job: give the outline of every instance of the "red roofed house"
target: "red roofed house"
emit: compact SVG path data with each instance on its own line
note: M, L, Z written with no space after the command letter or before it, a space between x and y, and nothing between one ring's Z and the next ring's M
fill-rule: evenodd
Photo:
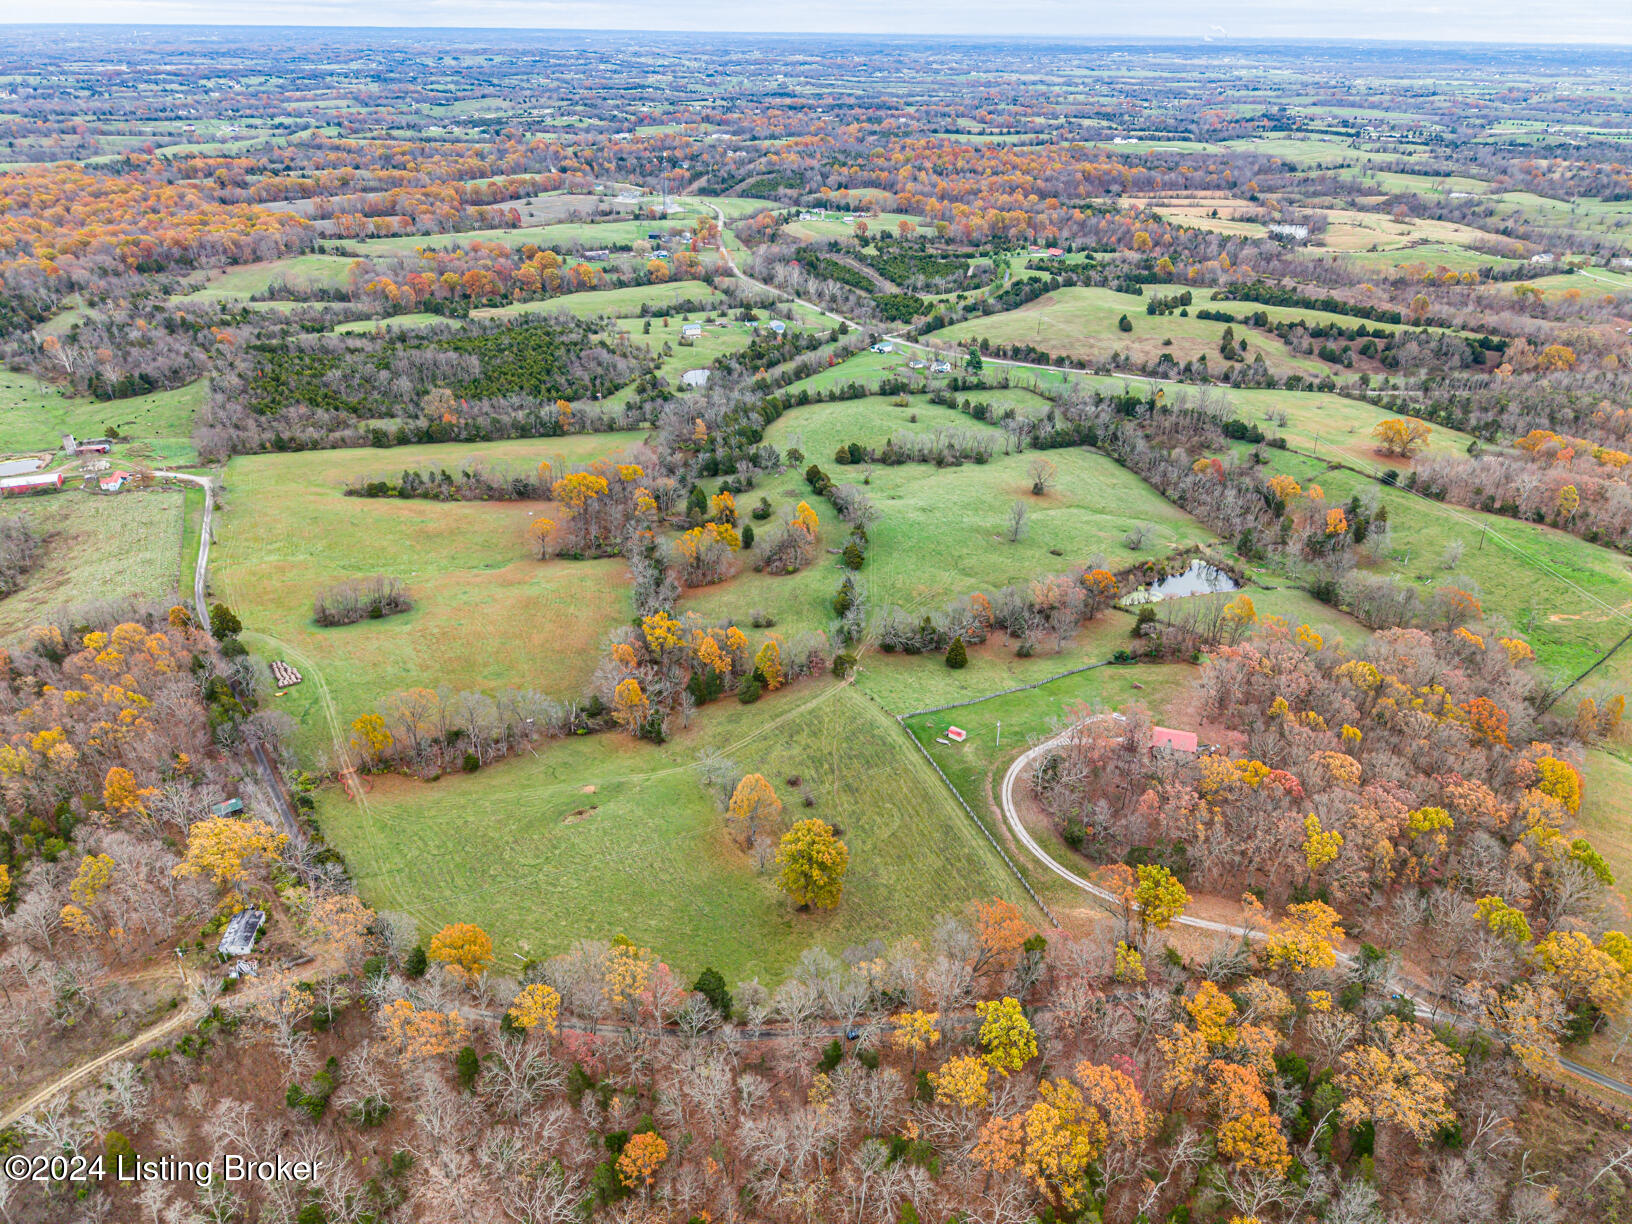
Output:
M1154 725L1152 729L1152 749L1168 749L1194 754L1198 749L1198 738L1195 733L1176 730Z

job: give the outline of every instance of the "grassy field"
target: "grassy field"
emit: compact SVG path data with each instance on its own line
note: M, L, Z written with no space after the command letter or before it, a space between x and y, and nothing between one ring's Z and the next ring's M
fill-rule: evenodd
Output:
M175 489L139 490L109 497L74 490L7 501L0 509L0 516L20 515L46 538L44 559L15 594L0 600L0 640L13 638L57 609L112 597L157 599L175 596L181 571L178 543L183 525L183 494Z
M254 294L266 292L273 281L281 281L293 287L320 288L344 288L348 282L352 261L348 256L313 254L302 254L271 261L240 265L211 275L202 287L172 300L180 302L228 302L246 299Z
M1627 631L1626 615L1632 611L1632 571L1626 558L1557 530L1416 497L1400 489L1390 489L1351 472L1327 470L1317 460L1268 451L1272 470L1291 472L1306 486L1311 480L1321 485L1329 502L1346 501L1354 492L1367 487L1378 490L1388 510L1393 543L1384 570L1415 585L1426 602L1437 587L1451 585L1474 591L1480 598L1487 618L1530 642L1543 666L1558 677L1578 674ZM1446 549L1459 540L1464 552L1455 566L1445 566Z
M1632 763L1624 746L1588 750L1584 764L1584 791L1579 820L1583 831L1608 862L1616 877L1617 886L1623 897L1632 900Z
M0 453L60 449L62 435L70 432L81 438L101 436L112 426L126 441L114 450L114 461L131 460L153 465L190 462L197 457L191 441L194 418L204 401L208 381L202 380L174 390L106 402L84 397L70 397L28 374L0 370Z
M1080 450L1053 450L1046 455L1058 470L1058 484L1041 498L1030 494L1032 453L1004 456L1000 442L992 462L938 470L928 463L873 468L868 492L881 517L871 529L867 563L854 577L875 612L893 604L918 614L975 591L988 591L1103 556L1114 569L1212 538L1207 531L1110 459ZM785 414L767 430L767 440L785 449L795 442L837 482L862 484L865 469L835 465L831 454L841 440L880 444L889 436L947 426L990 430L966 416L916 399L904 409L876 398L801 407ZM826 556L799 574L778 577L746 571L726 583L688 593L683 606L708 614L744 617L754 609L765 610L790 629L824 627L832 620L831 601L843 575L835 559ZM823 546L837 548L847 534L828 501L811 495L800 470L766 482L738 502L744 512L763 494L776 507L810 499L823 523ZM1017 500L1028 507L1027 532L1017 544L1003 538L1011 505ZM1156 528L1151 544L1138 553L1125 548L1121 540L1134 527L1149 523Z
M1010 312L968 320L932 334L937 344L962 344L987 338L996 343L1025 344L1056 354L1100 363L1108 360L1113 351L1126 353L1139 363L1154 363L1165 353L1181 364L1204 356L1219 370L1226 365L1219 351L1226 323L1176 315L1146 316L1146 299L1101 288L1067 287L1036 299ZM1236 338L1249 341L1249 355L1262 353L1270 371L1279 376L1292 373L1321 376L1333 370L1315 357L1293 354L1280 339L1237 325ZM1245 303L1231 308L1231 313L1252 313L1253 307ZM1126 315L1133 330L1120 332L1118 320Z
M481 459L494 466L532 467L548 457L579 461L619 452L639 439L634 433L475 444L238 457L229 464L211 559L211 584L258 637L247 639L262 658L288 658L312 680L289 691L277 706L301 721L300 750L310 753L329 748L331 714L345 724L391 693L410 687L534 688L556 696L577 696L594 665L599 635L627 615L623 561L539 562L532 557L525 534L532 515L548 510L549 503L496 503L346 498L342 488L354 476L387 477L423 464L461 466ZM402 578L417 605L410 613L338 628L318 628L310 617L316 590L343 579L377 574Z
M709 285L694 281L673 281L654 285L639 285L569 294L556 298L471 312L476 317L509 317L517 315L564 312L581 318L603 315L619 317L638 316L643 305L664 306L686 301L723 304L723 297ZM653 327L662 326L659 319Z
M1372 430L1378 422L1396 416L1361 402L1332 394L1261 389L1231 388L1228 395L1240 418L1256 423L1268 433L1281 435L1294 447L1330 456L1335 452L1350 461L1371 466L1389 465L1408 466L1404 461L1387 460L1376 454ZM1435 425L1429 437L1426 454L1463 453L1472 439L1468 434Z
M928 936L936 917L993 894L1024 904L1019 885L890 717L850 686L826 681L797 685L749 707L730 700L702 710L691 726L661 748L610 735L558 741L522 758L429 785L397 779L377 779L363 810L332 789L320 801L319 818L330 840L344 852L363 896L372 906L411 913L426 934L451 921L475 921L493 933L503 958L520 949L536 956L561 952L577 939L625 934L667 959L688 981L710 964L732 982L753 975L774 984L807 945L820 944L836 952L874 937ZM844 899L832 913L797 913L726 835L719 811L690 768L703 747L719 749L745 771L760 772L776 785L790 820L816 815L838 826L851 854ZM817 802L805 809L789 777L799 776Z

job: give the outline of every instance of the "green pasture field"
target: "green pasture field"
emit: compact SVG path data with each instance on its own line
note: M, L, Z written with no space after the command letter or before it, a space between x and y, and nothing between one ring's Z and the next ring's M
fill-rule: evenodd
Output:
M492 934L505 960L514 951L542 957L566 950L573 941L621 933L658 953L688 982L709 965L733 982L752 976L774 986L806 947L817 943L836 952L875 938L926 938L938 916L996 895L1021 904L1040 922L1012 875L891 717L849 685L827 680L801 682L748 707L730 699L711 705L661 748L611 733L547 744L533 754L433 784L381 777L358 807L335 788L322 793L317 814L327 836L344 854L365 900L378 908L410 913L427 935L449 921L475 921ZM728 837L715 801L700 785L692 766L705 746L720 750L744 771L762 773L778 789L788 821L817 816L837 826L851 854L844 896L833 912L799 914ZM808 809L786 778L797 776L816 801Z
M275 260L235 266L214 274L197 290L170 299L179 303L233 302L246 299L255 294L265 293L274 281L281 281L291 286L315 289L343 288L348 284L352 260L349 256L318 254L302 254Z
M173 489L138 490L106 497L76 489L9 500L0 506L0 517L21 516L46 539L43 559L16 593L0 600L0 641L14 638L59 610L110 598L163 599L176 596L180 572L178 543L183 527L183 494Z
M1616 885L1623 898L1632 899L1632 761L1624 744L1587 750L1583 767L1583 799L1579 817L1581 828L1597 850L1605 857L1616 877Z
M826 218L804 221L795 219L782 228L786 234L803 242L813 242L856 237L859 232L856 228L857 222L865 222L869 236L884 232L896 235L900 222L906 221L916 230L925 225L924 218L895 212L884 212L876 216L830 212ZM842 219L847 216L855 218L848 224Z
M386 316L374 319L359 319L337 324L332 330L337 334L371 334L377 330L412 330L451 320L444 316L423 312L412 312L403 314Z
M854 577L875 612L892 605L920 614L958 597L1065 570L1101 555L1113 569L1162 556L1177 547L1209 541L1211 534L1110 459L1077 448L1043 453L1057 469L1057 485L1043 496L1032 496L1029 468L1037 453L1003 455L1000 440L992 462L939 469L925 463L873 468L867 491L881 517L871 529L866 565ZM865 468L835 464L831 454L841 441L881 444L887 437L937 428L993 429L920 399L901 409L875 396L865 400L806 406L789 411L767 430L767 440L785 450L800 438L806 464L817 462L836 483L863 484ZM831 601L846 571L825 551L816 563L795 575L772 576L747 570L725 583L688 592L681 607L707 614L746 619L754 609L768 612L791 631L825 627L832 621ZM849 534L829 502L810 493L800 467L739 498L739 513L745 516L762 495L780 509L808 500L822 521L822 547L839 548ZM1017 544L1003 538L1012 503L1028 506L1027 532ZM1152 543L1138 553L1123 547L1123 536L1144 523L1156 527ZM772 521L754 524L758 535L773 530Z
M553 503L479 502L347 498L342 491L356 477L395 478L403 469L431 465L459 468L481 460L493 467L530 468L552 457L577 462L621 453L641 436L625 433L497 442L244 456L228 463L211 559L214 594L232 605L246 626L246 640L262 659L286 658L308 678L273 704L299 720L298 748L307 756L331 749L335 734L390 693L417 686L485 689L532 688L557 697L577 697L593 668L601 634L627 617L626 566L620 559L538 562L525 535L533 515L552 512ZM312 600L319 589L344 579L377 575L399 577L417 605L409 613L344 627L320 628L312 622Z
M1293 447L1329 457L1336 451L1349 461L1367 465L1409 466L1409 461L1387 459L1376 454L1372 430L1381 421L1399 416L1356 400L1328 393L1239 388L1230 388L1229 397L1239 418L1258 425L1268 434L1279 434ZM1472 436L1438 425L1432 425L1425 455L1464 453ZM1285 426L1270 420L1271 415L1287 418Z
M1329 503L1344 502L1366 486L1378 490L1388 510L1393 545L1382 571L1414 584L1426 602L1437 587L1450 585L1472 590L1480 598L1487 622L1530 643L1547 673L1566 678L1579 674L1627 631L1626 614L1632 610L1632 570L1626 558L1556 529L1432 501L1343 470L1331 470L1308 457L1266 450L1270 470L1291 472L1306 488L1311 481L1321 486ZM1463 557L1448 569L1441 562L1453 539L1463 542ZM1618 655L1615 663L1595 676L1605 680L1618 678L1625 666Z
M362 256L375 256L381 253L410 254L422 248L444 249L466 245L473 240L501 243L516 248L532 243L542 248L560 249L570 244L590 249L647 241L648 233L668 235L690 229L696 215L712 215L699 204L692 204L687 213L676 213L662 219L650 220L625 219L596 222L569 222L505 229L477 230L435 235L406 235L348 240L347 247Z
M1483 253L1445 242L1428 242L1423 244L1376 251L1350 250L1344 256L1362 267L1390 271L1421 264L1428 271L1446 270L1458 272L1477 271L1481 268L1517 265L1521 261Z
M968 320L933 333L936 342L957 345L986 338L995 343L1029 344L1048 352L1097 362L1108 360L1113 350L1128 353L1140 362L1154 362L1165 352L1181 363L1207 355L1210 364L1224 368L1219 350L1226 323L1171 314L1151 317L1145 314L1146 298L1099 288L1067 287L1036 299L1012 311ZM1316 358L1292 354L1281 340L1237 327L1236 335L1249 341L1249 355L1262 352L1269 369L1279 376L1292 372L1320 376L1333 372ZM1130 332L1119 331L1118 320L1125 314L1133 327ZM1244 303L1230 313L1251 313L1254 307ZM1161 343L1171 337L1171 347Z
M186 463L197 458L191 439L195 416L203 404L208 380L201 380L176 389L132 398L106 401L63 395L58 389L26 373L0 369L0 453L60 450L62 434L72 433L81 438L102 436L111 425L128 441L117 446L113 454L114 461L127 459L149 464Z
M638 316L642 305L661 307L688 300L720 305L724 304L723 296L711 286L700 281L680 280L656 284L627 286L604 290L592 290L531 302L474 311L473 318L504 318L544 313L566 313L582 318L604 315L619 317ZM654 322L654 331L661 327L661 319Z

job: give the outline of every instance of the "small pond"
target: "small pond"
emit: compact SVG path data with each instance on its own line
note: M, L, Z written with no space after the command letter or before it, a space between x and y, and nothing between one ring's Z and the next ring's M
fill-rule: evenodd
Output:
M0 477L32 473L45 466L46 460L36 457L20 459L0 459Z
M1240 586L1229 573L1198 559L1192 561L1184 571L1168 576L1135 590L1121 600L1122 606L1132 606L1186 596L1217 593L1238 590Z

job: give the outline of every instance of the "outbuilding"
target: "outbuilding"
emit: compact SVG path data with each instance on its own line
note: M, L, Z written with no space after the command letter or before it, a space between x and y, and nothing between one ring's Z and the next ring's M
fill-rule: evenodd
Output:
M61 472L33 473L0 478L0 497L26 496L31 494L60 491L63 484L63 476Z
M1152 748L1195 754L1198 749L1198 738L1195 733L1155 726L1152 729Z
M700 389L706 387L710 371L706 369L694 369L685 371L681 376L681 383L684 388L691 389Z
M963 729L953 726L948 728L946 735L948 739L956 743L964 743L968 735Z
M223 958L243 957L254 951L256 937L265 923L266 914L258 909L246 909L235 914L229 921L218 946L218 951Z

